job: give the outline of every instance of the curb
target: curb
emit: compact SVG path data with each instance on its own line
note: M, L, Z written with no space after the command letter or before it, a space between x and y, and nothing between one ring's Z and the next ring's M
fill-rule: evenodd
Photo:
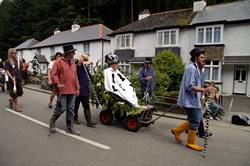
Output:
M23 88L36 91L39 92L46 93L47 94L51 94L51 92L49 91L36 88L33 88L28 86L24 86Z

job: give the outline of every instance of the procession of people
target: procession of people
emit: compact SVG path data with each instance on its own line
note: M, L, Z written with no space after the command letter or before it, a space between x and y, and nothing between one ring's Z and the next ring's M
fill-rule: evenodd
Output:
M56 120L66 111L66 127L65 131L70 134L76 135L80 135L80 132L74 130L74 124L78 125L84 122L79 119L78 112L80 104L82 104L85 116L86 126L95 128L97 123L92 121L91 114L91 108L89 103L90 93L90 89L89 85L93 79L88 67L91 62L90 56L84 53L76 57L75 54L76 49L71 45L63 45L63 53L57 52L53 58L49 66L48 77L48 84L50 85L52 92L49 101L49 108L52 108L53 98L57 95L57 101L49 122L49 134L55 133L56 129ZM218 98L216 95L216 90L213 82L210 82L208 86L205 87L205 83L203 69L205 65L205 51L199 48L195 48L190 51L191 58L190 59L191 63L186 68L181 82L179 96L177 104L187 112L187 120L182 123L171 130L174 137L177 142L181 142L181 134L185 131L187 131L187 147L193 150L199 151L203 150L203 147L196 144L196 132L202 128L203 134L204 135L203 115L202 100L207 93L211 93L213 101L210 107L213 118L216 118L221 107L215 103ZM25 61L20 61L17 57L15 48L10 48L8 52L8 59L4 64L1 60L1 83L6 82L7 81L9 97L9 108L19 112L23 111L22 110L17 99L23 95L22 82L25 76L27 80L27 71L28 67L24 65ZM112 52L104 57L108 67L109 68L104 69L104 79L105 89L119 96L130 103L132 107L139 107L138 100L132 85L124 75L118 70L119 66L119 57ZM152 65L152 58L146 57L143 65L138 72L138 78L141 88L141 94L138 95L148 103L151 99L157 82L157 77ZM25 84L28 83L26 79Z

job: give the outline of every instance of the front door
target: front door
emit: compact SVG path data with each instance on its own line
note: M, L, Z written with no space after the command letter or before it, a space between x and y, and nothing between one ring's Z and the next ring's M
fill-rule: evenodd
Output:
M246 94L247 77L247 65L236 65L235 69L234 80L234 93L242 94Z

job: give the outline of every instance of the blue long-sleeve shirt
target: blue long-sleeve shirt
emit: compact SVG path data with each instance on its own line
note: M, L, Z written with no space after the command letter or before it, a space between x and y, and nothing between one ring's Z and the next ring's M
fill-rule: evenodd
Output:
M194 86L203 87L204 85L204 75L202 71L201 72L197 65L198 64L192 63L188 65L184 73L181 84L178 101L177 104L183 107L192 108L201 108L201 101L200 103L201 96L201 92L196 92L192 90Z
M142 67L141 69L140 67L139 74L139 79L141 86L141 87L145 92L146 90L146 88L151 95L155 87L156 83L156 74L153 68L152 67L148 68ZM148 76L152 76L152 79L149 81L145 79ZM149 86L148 84L149 82Z

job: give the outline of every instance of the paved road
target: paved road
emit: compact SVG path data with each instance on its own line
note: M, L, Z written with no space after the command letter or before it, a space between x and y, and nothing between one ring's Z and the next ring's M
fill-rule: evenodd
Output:
M47 137L47 128L41 124L48 124L48 121L51 115L51 111L47 107L48 99L49 95L47 94L25 89L25 93L21 100L22 106L25 111L20 114L26 116L24 117L6 110L8 97L6 94L0 93L0 129L1 133L0 140L0 166L86 166L176 166L199 166L204 165L211 166L218 165L243 166L250 165L250 131L249 127L236 126L224 121L212 121L210 127L214 135L209 140L208 151L208 155L206 159L201 158L202 153L190 150L185 147L185 142L182 144L175 143L170 132L171 128L182 121L181 120L170 118L161 118L153 125L147 128L141 128L139 132L133 133L125 130L120 123L116 122L111 126L105 126L99 123L99 110L93 110L93 119L98 122L98 126L94 129L81 125L76 127L81 133L81 139L70 137L64 134L58 133L51 137ZM110 148L111 149L104 149L89 143L83 142L84 138L94 141ZM63 130L65 129L65 117L63 116L58 120L57 127ZM186 134L181 137L186 141ZM79 116L83 119L82 110ZM198 143L201 144L202 140L198 138ZM29 120L38 120L34 122ZM33 118L28 120L28 117ZM40 124L35 123L40 122Z

